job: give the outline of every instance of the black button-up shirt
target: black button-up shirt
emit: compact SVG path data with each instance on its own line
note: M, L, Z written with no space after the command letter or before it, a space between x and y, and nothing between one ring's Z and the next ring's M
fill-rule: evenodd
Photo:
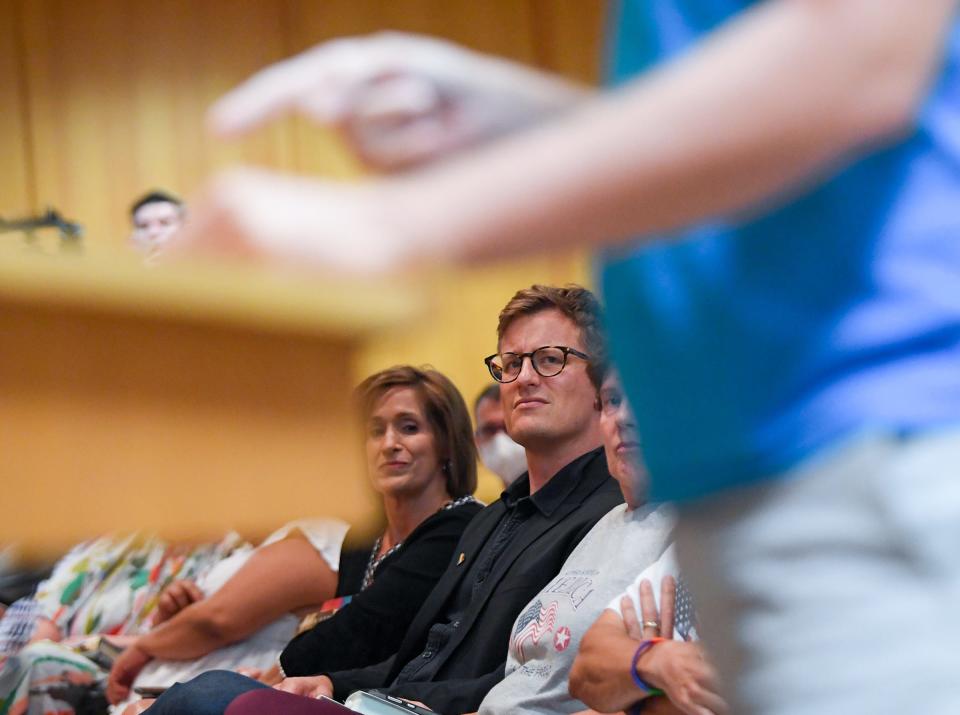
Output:
M448 651L457 649L462 640L454 637L464 623L474 621L469 616L485 583L511 544L522 538L537 515L541 526L544 520L548 522L585 478L584 471L590 467L596 472L596 460L603 457L594 450L564 467L539 490L531 496L529 478L525 475L509 486L500 496L505 510L499 521L489 533L479 552L471 559L466 572L444 606L442 614L429 629L422 651L404 664L390 688L390 693L407 694L416 692L414 684L442 680L456 654ZM532 554L528 567L542 573L542 580L545 584L558 570L566 556L580 539L571 540L566 530L557 528L555 538L568 540L569 546L562 554L553 554L549 548L542 549L542 563L536 563L536 554ZM508 630L495 644L501 658L506 655ZM597 513L591 524L617 501L615 493ZM529 587L532 597L542 585L538 581Z

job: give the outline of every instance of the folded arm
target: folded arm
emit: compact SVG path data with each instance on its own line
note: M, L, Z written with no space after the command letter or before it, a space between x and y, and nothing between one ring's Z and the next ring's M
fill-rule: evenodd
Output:
M153 658L184 660L200 657L218 648L241 640L285 614L304 608L318 606L335 592L337 575L309 542L305 538L293 537L259 548L224 586L207 598L193 602L140 638L120 655L112 667L108 684L108 696L113 703L126 699L133 681L146 664Z
M650 582L645 580L640 583L639 597L642 613L638 615L629 596L624 596L620 603L622 617L611 609L605 610L584 636L569 679L570 693L592 707L604 711L623 709L643 699L652 712L679 713L686 715L726 715L728 707L718 692L718 678L697 643L672 640L674 611L675 580L668 576L661 583L660 613ZM634 658L641 641L659 635L665 639L642 651L634 664ZM666 696L651 696L650 691L640 687L635 680L635 675L648 686L662 690Z
M598 244L636 235L672 230L704 219L752 209L806 183L869 145L891 139L910 125L937 66L956 0L884 0L770 0L738 16L682 57L548 125L515 136L419 175L396 179L398 223L425 252L445 254L454 259L488 258L537 249L548 239L551 245Z
M337 575L316 550L306 539L293 537L259 548L226 584L210 596L189 606L138 640L137 647L155 658L188 659L199 657L219 647L241 640L282 616L300 609L319 606L335 592Z

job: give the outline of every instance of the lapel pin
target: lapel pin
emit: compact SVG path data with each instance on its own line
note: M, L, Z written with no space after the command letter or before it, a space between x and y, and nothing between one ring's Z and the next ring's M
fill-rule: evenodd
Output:
M458 566L462 564L465 560L465 553L461 552L458 559L457 564Z

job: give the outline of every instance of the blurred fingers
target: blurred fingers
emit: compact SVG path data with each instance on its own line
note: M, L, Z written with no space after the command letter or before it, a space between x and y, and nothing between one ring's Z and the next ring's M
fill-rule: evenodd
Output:
M218 178L191 204L191 210L182 228L172 237L164 254L165 259L176 258L186 254L229 255L249 255L252 251L249 241L249 231L243 227L241 216L243 198L246 194L240 182L234 178L235 171Z
M661 636L660 620L652 585L649 580L645 579L641 581L639 588L639 600L641 608L642 628L643 639L658 637Z
M247 132L283 115L297 107L304 94L311 91L328 92L328 105L333 101L332 97L338 97L340 89L330 69L324 67L325 54L321 46L293 58L277 63L258 72L215 102L208 112L208 126L213 133L223 136L236 136ZM321 113L317 106L317 117Z
M673 576L667 575L661 581L660 614L661 636L668 639L672 639L675 613L676 591L676 583Z
M177 611L181 610L189 605L194 601L192 584L185 581L178 581L171 585L168 591Z
M622 618L628 636L638 641L643 639L642 627L639 618L632 600L629 596L623 596L620 602Z
M716 693L708 690L700 689L693 689L688 694L690 699L682 708L684 712L690 713L690 715L728 715L729 709L725 701Z
M249 131L291 111L301 111L319 123L336 124L346 116L367 84L381 77L400 72L404 59L402 52L375 35L368 38L346 38L328 42L262 70L225 95L212 106L208 114L208 123L213 132L222 136L235 136ZM400 99L408 103L413 96L408 89L399 95L395 92L382 101L395 102Z
M123 685L112 679L108 683L106 693L108 701L113 705L115 705L125 700L129 695L130 691L129 687Z
M175 609L175 602L168 589L163 592L159 598L158 603L158 609L163 615L168 617Z
M196 602L204 599L205 595L198 585L192 581L183 581L184 587L189 597L191 602Z
M386 172L403 170L435 159L458 146L463 135L457 128L451 127L441 114L433 113L401 121L351 122L345 129L345 137L351 148L367 166Z

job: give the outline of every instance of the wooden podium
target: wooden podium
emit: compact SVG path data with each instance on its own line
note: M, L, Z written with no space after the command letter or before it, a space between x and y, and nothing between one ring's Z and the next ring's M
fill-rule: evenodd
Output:
M362 431L351 404L357 349L379 328L409 319L420 309L418 298L406 289L276 273L248 266L176 265L148 268L126 254L67 256L29 255L20 246L0 254L0 546L15 544L24 558L54 558L79 540L104 533L155 532L174 540L216 539L231 527L254 539L291 519L310 516L335 516L356 523L370 523L376 507L365 478Z

